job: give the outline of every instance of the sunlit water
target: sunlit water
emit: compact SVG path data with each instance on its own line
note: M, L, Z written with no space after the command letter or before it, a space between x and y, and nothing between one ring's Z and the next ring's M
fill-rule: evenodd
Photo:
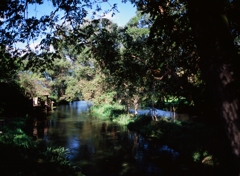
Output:
M174 170L173 165L178 153L172 151L166 146L148 139L143 138L142 136L134 132L129 131L126 126L119 125L110 121L102 121L95 117L93 117L89 111L89 104L84 101L77 101L79 102L74 102L68 105L62 105L57 108L51 116L48 128L45 132L44 138L48 141L69 149L70 152L68 156L70 160L82 168L82 173L86 175L101 175L110 176L131 175L170 175L174 174Z

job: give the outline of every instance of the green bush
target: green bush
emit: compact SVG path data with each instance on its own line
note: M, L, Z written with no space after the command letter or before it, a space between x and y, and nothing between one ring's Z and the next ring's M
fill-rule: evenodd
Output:
M126 125L127 124L131 121L133 120L132 115L130 114L126 114L126 112L124 106L116 104L110 105L112 104L103 104L105 105L92 106L91 109L93 113L95 116L104 120L109 119L115 122Z
M106 92L99 96L94 97L93 101L94 105L98 106L102 106L104 104L111 105L109 104L113 105L115 103L114 100L115 95L116 97L116 92L114 91L110 92Z
M66 156L68 150L62 147L51 146L44 141L33 141L32 137L28 136L23 130L27 118L19 118L14 120L5 126L2 131L2 134L0 134L0 157L1 155L0 166L1 174L4 175L15 175L13 176L22 175L34 176L51 175L64 175L72 176L81 175L78 168L72 164L70 162Z
M211 165L219 165L219 163L229 161L225 158L231 158L227 156L230 152L228 153L229 149L227 145L227 139L218 127L208 126L208 125L197 122L180 121L172 122L166 120L152 121L150 116L139 116L135 121L128 124L129 129L140 133L147 137L153 137L157 139L162 143L168 146L181 154L184 158L190 162L197 163L201 164L206 158L211 158Z
M115 118L124 113L125 113L124 106L116 104L110 105L112 104L102 104L104 105L92 106L91 109L96 115L101 116L99 117L105 119L108 118Z

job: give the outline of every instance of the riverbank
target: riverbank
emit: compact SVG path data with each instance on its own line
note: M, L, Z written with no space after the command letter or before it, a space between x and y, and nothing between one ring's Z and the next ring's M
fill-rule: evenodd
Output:
M233 161L230 154L231 154L225 134L222 130L221 125L218 123L213 124L215 125L202 123L195 121L186 121L172 120L173 113L159 110L156 110L155 115L163 117L154 122L152 119L152 112L148 110L140 110L138 116L134 116L133 114L126 114L126 112L120 110L118 106L109 106L98 107L94 109L95 113L97 112L99 118L103 114L109 114L106 116L109 120L113 119L117 122L122 120L122 117L126 116L125 124L130 131L135 131L147 138L157 141L162 144L167 146L180 154L179 161L178 159L179 172L192 175L230 175L234 173Z
M89 113L89 107L83 100L65 105L59 106L57 110L53 113L46 140L53 141L59 141L58 144L65 147L54 147L47 145L43 140L33 141L26 133L26 124L29 124L29 119L19 118L17 122L10 125L0 136L0 153L3 157L0 169L2 169L4 174L9 172L12 175L16 175L16 172L28 173L26 175L34 175L40 169L39 173L43 175L54 174L56 167L59 171L59 175L68 175L74 171L74 166L70 163L65 154L69 152L79 166L83 169L85 173L94 173L88 170L98 168L97 173L116 173L123 172L127 169L126 175L132 172L139 173L143 172L139 168L145 167L144 172L147 173L154 163L154 168L161 168L157 173L167 173L182 176L189 175L202 176L200 175L219 176L232 175L232 161L229 155L229 151L226 140L217 123L214 126L198 122L182 121L172 121L165 118L159 118L158 121L153 121L151 116L145 115L136 116L126 112L122 106L114 105L107 105L96 107L92 106ZM135 164L143 164L135 170ZM114 169L109 171L109 166ZM12 163L12 165L6 165L6 163ZM12 169L17 165L17 169ZM122 132L122 128L126 129Z
M37 141L33 140L32 136L27 135L26 129L27 131L32 127L27 126L29 119L28 117L22 118L18 117L13 119L2 127L2 132L0 135L0 157L1 155L0 165L1 175L27 175L31 176L52 175L59 175L78 176L82 175L79 170L79 169L74 166L70 162L66 157L68 151L66 148L60 147L52 146L48 144L43 140L39 140Z

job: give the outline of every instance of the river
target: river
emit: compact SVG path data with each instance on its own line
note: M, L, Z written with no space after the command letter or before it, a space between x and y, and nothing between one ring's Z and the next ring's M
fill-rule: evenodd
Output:
M69 153L68 156L71 161L81 167L81 172L87 176L97 176L102 175L106 176L135 175L174 175L174 163L175 157L177 154L172 151L167 147L153 140L147 139L136 133L128 130L126 126L119 125L110 121L103 121L98 118L93 116L89 110L89 104L85 101L78 101L65 105L61 105L50 115L48 124L44 131L44 135L43 138L47 141L69 149Z

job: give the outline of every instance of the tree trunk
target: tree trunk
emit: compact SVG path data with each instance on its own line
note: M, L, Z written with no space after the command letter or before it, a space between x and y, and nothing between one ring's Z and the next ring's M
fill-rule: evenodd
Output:
M228 25L227 17L224 10L224 6L217 0L188 0L188 12L193 29L200 58L200 65L203 76L211 93L216 111L217 109L218 116L222 118L228 138L229 138L233 154L236 160L238 175L240 172L240 123L239 90L239 65L237 59L237 52L234 47L233 39L232 39Z
M139 97L138 96L134 96L133 102L134 106L134 115L138 115L138 107L139 103L138 105Z

